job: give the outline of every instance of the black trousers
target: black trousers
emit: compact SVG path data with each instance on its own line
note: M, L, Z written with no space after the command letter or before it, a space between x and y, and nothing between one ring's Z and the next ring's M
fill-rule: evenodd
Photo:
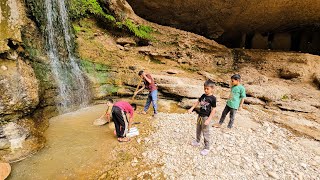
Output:
M228 128L232 128L234 121L235 115L237 111L237 109L230 108L230 107L226 105L221 116L219 123L220 125L223 124L224 121L228 113L230 112L230 120L228 124Z
M128 131L128 122L127 117L124 111L122 111L119 107L115 106L113 106L112 111L112 116L115 126L116 133L117 137L121 138L126 137L126 135Z

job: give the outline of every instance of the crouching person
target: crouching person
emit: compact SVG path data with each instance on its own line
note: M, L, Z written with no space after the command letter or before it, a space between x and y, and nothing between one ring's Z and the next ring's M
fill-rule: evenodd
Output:
M136 104L129 104L128 102L124 101L119 101L113 104L112 112L112 116L115 126L116 134L119 142L126 142L130 141L130 138L126 137L126 135L129 131L131 127L133 120L134 110L136 110ZM128 117L129 115L129 119Z

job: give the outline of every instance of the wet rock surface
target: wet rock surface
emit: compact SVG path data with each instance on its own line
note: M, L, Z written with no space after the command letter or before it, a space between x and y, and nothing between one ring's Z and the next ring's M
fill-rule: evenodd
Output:
M1 143L0 144L0 149L9 149L7 148L16 149L21 148L23 147L23 143L29 134L28 130L15 123L11 122L1 127L2 130L0 134L0 142L3 142Z
M7 63L6 64L10 65L10 69L6 72L0 72L0 84L1 88L0 91L1 95L0 104L0 120L3 121L21 117L22 116L28 114L35 109L39 102L38 87L38 82L33 71L32 67L22 60L18 60L17 63L13 62Z
M195 137L195 133L196 115L182 114L170 114L160 113L154 125L157 130L146 140L147 151L143 154L147 162L159 163L164 165L157 171L163 171L166 178L171 179L249 179L293 179L297 178L308 179L316 179L320 178L318 170L320 166L320 154L316 151L320 146L318 141L311 140L314 148L308 148L298 142L305 141L305 138L296 136L284 128L279 127L272 123L264 122L260 124L248 123L253 120L246 111L241 111L237 116L237 122L234 128L230 132L224 133L224 129L217 129L211 128L211 137L210 139L212 143L210 153L205 157L199 154L203 146L203 139L200 147L193 147L190 143Z
M9 44L10 40L12 42L22 42L20 28L22 24L21 18L21 14L22 12L20 11L21 7L22 6L20 1L14 0L5 0L1 2L0 7L2 13L0 13L0 26L1 30L0 39L0 53L6 52L6 51L10 50Z

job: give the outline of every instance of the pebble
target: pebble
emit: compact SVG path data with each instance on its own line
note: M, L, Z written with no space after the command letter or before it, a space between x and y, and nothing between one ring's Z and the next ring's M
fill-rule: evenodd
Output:
M307 164L303 163L299 163L301 164L299 165L305 169L307 168Z
M150 142L150 138L144 138L144 142L146 143Z
M2 65L1 68L1 70L5 71L8 70L8 67L4 65Z
M280 179L279 175L275 172L273 171L268 171L267 174L271 177L275 179Z
M280 158L276 158L274 159L275 163L279 164L279 165L283 163L283 160L279 159Z
M235 165L238 166L240 165L240 162L235 160L231 160L230 162Z
M253 166L256 170L260 170L260 168L259 164L255 162L254 164L253 162Z
M259 159L263 159L264 158L264 154L259 152L257 154Z

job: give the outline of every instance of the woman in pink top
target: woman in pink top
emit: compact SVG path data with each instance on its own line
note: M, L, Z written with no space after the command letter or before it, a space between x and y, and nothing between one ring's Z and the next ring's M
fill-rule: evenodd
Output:
M134 110L136 109L136 104L129 104L128 102L124 101L119 101L113 104L112 113L112 117L115 125L116 133L119 142L126 142L130 141L130 138L127 138L126 135L131 127L131 125L133 121ZM129 115L129 119L127 118L127 114Z

